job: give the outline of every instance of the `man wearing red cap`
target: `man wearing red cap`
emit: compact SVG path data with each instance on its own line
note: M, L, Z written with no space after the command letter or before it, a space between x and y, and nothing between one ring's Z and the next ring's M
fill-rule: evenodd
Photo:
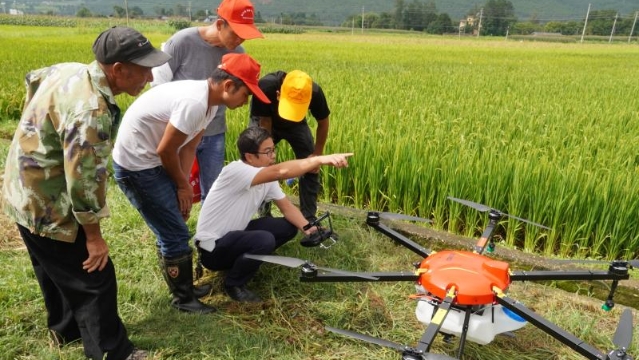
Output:
M294 70L289 72L279 71L268 74L259 80L259 86L271 102L267 103L253 97L250 110L252 127L258 125L265 128L271 133L276 144L282 140L286 140L290 145L297 159L322 155L328 135L330 111L322 88L312 80L308 74L299 70ZM317 198L320 187L319 176L319 167L299 177L299 186L300 208L305 217L311 222L315 221L317 208ZM306 117L309 110L317 122L317 126L314 141ZM269 204L259 211L264 215L270 215Z
M184 29L173 35L164 45L163 49L173 57L165 66L154 69L155 80L152 85L178 80L202 80L207 78L220 62L221 57L229 52L240 53L245 52L241 44L246 40L264 37L254 25L254 8L250 0L223 0L217 10L218 17L211 25ZM201 197L203 202L208 191L219 174L224 164L226 123L224 106L220 106L214 119L207 128L197 149L196 156L199 166Z
M193 292L192 250L189 244L190 236L186 221L190 215L193 197L193 190L189 182L190 169L194 160L196 148L206 127L214 118L220 104L233 109L246 105L251 94L265 101L269 101L256 84L261 66L247 54L233 54L224 55L221 63L206 80L186 80L167 83L152 88L135 101L126 112L113 152L113 166L117 183L134 207L138 210L157 238L156 245L160 252L164 277L173 295L172 306L180 310L191 312L208 313L216 310L201 303Z

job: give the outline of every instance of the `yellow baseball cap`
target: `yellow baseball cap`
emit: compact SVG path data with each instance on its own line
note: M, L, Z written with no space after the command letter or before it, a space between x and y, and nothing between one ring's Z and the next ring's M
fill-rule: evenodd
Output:
M279 100L278 111L281 118L287 120L295 122L299 122L303 120L307 114L311 99L312 93L312 80L310 76L304 72L299 70L295 70L288 73L284 79L281 87Z

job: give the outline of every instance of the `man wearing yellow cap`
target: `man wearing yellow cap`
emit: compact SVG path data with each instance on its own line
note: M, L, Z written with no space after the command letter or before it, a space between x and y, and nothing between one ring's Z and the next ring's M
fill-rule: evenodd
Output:
M288 73L281 71L268 74L259 80L259 86L272 103L268 104L254 98L251 103L251 125L258 125L268 130L272 134L275 145L281 140L286 140L290 145L297 159L323 155L329 129L329 118L330 112L325 95L320 86L312 80L310 76L301 70L294 70ZM317 208L317 198L320 186L319 177L319 167L299 177L300 208L304 216L311 222L315 220ZM318 123L314 140L305 116L309 110Z

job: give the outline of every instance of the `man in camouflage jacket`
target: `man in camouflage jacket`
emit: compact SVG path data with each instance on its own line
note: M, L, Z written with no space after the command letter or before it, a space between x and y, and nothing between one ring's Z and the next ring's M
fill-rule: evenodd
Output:
M108 255L108 247L100 231L100 220L110 215L106 200L107 163L118 126L120 111L113 96L123 93L137 96L152 79L151 68L165 63L171 57L154 48L144 36L131 28L113 27L100 34L93 45L96 60L88 65L76 63L63 63L30 72L26 78L27 96L23 112L7 156L3 186L4 210L16 223L27 248L43 295L48 314L48 326L55 342L61 345L81 338L87 358L116 360L144 358L145 352L133 348L117 310L117 286L114 267Z

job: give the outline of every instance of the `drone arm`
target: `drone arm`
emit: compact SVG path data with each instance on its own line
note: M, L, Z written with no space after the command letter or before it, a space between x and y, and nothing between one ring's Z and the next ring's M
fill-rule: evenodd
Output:
M604 354L590 345L568 332L560 328L524 306L516 301L506 296L501 289L494 288L496 295L496 301L504 307L512 311L556 339L574 350L588 359L599 360L608 359L607 355Z
M534 281L557 280L583 280L587 281L598 280L622 280L629 279L629 275L626 268L626 272L598 271L592 271L588 270L580 271L514 271L510 273L510 281Z
M372 227L376 230L385 235L389 237L398 243L406 247L410 250L424 258L429 256L429 251L424 248L420 245L407 238L398 232L379 222L379 217L373 219L369 216L367 219L367 224Z
M355 273L351 274L328 272L330 273L321 273L317 272L309 274L303 272L300 278L300 282L362 282L373 281L377 282L388 281L417 281L418 275L406 272L394 272L372 273ZM354 276L357 274L365 276Z
M445 298L439 306L424 333L420 339L416 348L419 351L428 352L445 319L449 312L452 304L456 297L456 289L453 285L448 291Z
M489 223L483 232L480 238L474 248L474 252L478 254L482 254L491 239L496 228L497 223L502 218L502 214L496 211L492 210L488 213L489 219Z

